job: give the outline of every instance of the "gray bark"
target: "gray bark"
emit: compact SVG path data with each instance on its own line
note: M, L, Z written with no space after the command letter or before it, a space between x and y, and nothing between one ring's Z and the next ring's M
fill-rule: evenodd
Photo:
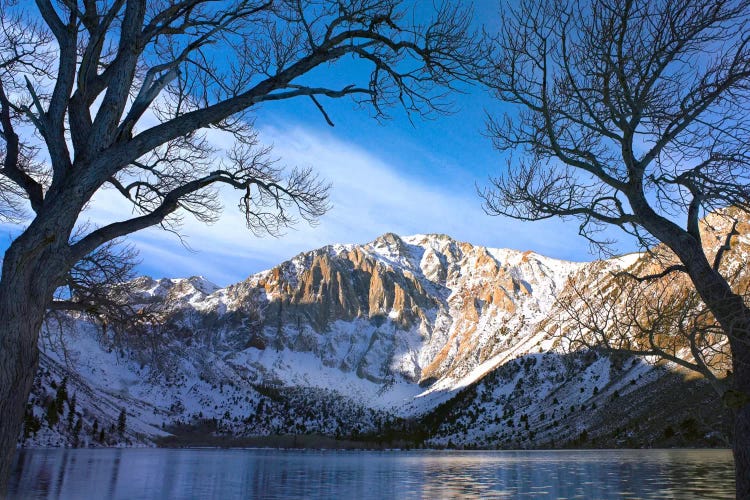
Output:
M746 405L735 414L735 419L733 449L736 473L736 499L750 499L750 475L746 472L750 470L750 405ZM745 384L744 389L749 389Z
M736 498L741 499L750 499L750 310L741 296L734 292L725 278L708 261L701 242L685 231L657 215L648 207L634 202L634 208L643 221L644 227L672 250L680 259L697 291L714 316L728 336L732 354L733 375L732 380L732 389L739 398L734 403L734 427L733 446L736 474Z
M13 241L5 253L0 281L0 424L0 498L6 491L13 457L23 421L23 415L37 368L38 358L38 339L45 313L53 298L54 291L70 267L69 259L71 254L68 240L81 205L67 199L57 198L58 203L50 202L40 213L45 216L37 218L22 235Z
M37 369L38 355L37 343L46 307L51 299L54 280L54 258L47 269L39 267L45 256L49 257L57 245L51 239L23 237L15 241L5 254L2 278L0 282L0 377L0 452L0 497L6 492L12 461L23 420L23 414Z
M0 498L6 490L17 440L21 430L24 410L36 371L38 358L37 336L40 326L38 304L26 302L15 294L4 294L0 301L0 338L2 338L2 348L0 352L0 421L2 425L0 429L0 449L2 453L0 460Z

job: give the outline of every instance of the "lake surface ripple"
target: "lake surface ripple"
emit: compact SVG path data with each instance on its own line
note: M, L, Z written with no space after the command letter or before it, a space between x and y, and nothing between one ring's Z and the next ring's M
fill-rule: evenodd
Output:
M33 449L19 451L10 485L10 499L78 499L113 498L120 499L265 498L331 498L344 499L377 498L577 498L595 499L618 498L733 498L734 472L731 452L726 450L638 450L526 451L346 451L235 449Z

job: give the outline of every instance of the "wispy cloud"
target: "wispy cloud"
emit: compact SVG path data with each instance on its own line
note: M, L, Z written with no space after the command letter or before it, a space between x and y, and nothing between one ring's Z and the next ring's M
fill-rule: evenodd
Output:
M577 259L585 258L586 245L576 234L575 227L555 221L527 223L486 216L471 181L446 182L437 171L433 178L409 176L410 164L420 160L412 158L387 163L378 156L378 150L389 146L377 143L369 152L358 146L342 142L328 132L293 126L288 128L263 128L260 132L262 142L274 144L274 154L289 165L310 166L334 184L331 196L332 210L323 217L316 228L302 223L279 238L253 236L245 227L243 218L237 209L238 194L229 190L220 192L226 208L219 221L205 226L186 215L182 233L190 251L174 235L153 228L129 237L141 253L143 272L162 276L182 276L200 274L222 285L242 279L253 273L272 266L300 252L332 243L365 243L386 232L401 234L443 232L457 239L488 246L530 249L553 257ZM129 212L128 204L112 191L106 191L96 197L87 215L96 224L124 219Z

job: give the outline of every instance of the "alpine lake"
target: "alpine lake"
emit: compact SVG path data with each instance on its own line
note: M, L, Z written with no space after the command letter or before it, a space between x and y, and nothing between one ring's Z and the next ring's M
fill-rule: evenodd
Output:
M373 498L574 498L596 499L617 498L734 498L734 471L731 452L726 450L584 450L526 451L372 451L250 449L143 449L22 449L18 451L9 491L11 499L103 499L284 498L325 498L348 499Z

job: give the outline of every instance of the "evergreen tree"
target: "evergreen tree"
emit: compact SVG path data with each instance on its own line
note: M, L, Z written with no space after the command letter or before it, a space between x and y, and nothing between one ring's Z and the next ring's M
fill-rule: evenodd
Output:
M46 418L50 428L54 427L59 421L59 416L56 401L52 400L49 404L47 408Z
M28 404L24 416L24 438L27 438L35 434L41 428L41 424L34 414L32 405Z
M57 412L62 415L64 410L64 403L68 400L67 387L67 377L64 377L57 389L55 401Z
M31 433L29 427L29 413L28 406L24 414L23 438L25 440L29 437Z
M78 418L75 425L73 432L73 445L76 449L79 445L80 441L80 432L82 428L82 419Z
M76 401L76 395L74 394L70 400L69 402L68 423L68 429L69 431L73 429L73 424L75 415Z
M105 431L103 427L100 431L98 439L100 443L104 443L105 439Z
M92 439L96 439L99 429L98 419L95 419L92 428Z
M117 429L120 436L123 436L125 432L126 426L126 412L124 408L122 408L118 420Z

